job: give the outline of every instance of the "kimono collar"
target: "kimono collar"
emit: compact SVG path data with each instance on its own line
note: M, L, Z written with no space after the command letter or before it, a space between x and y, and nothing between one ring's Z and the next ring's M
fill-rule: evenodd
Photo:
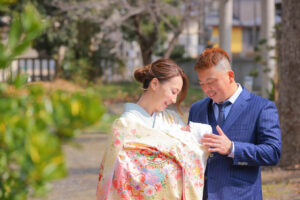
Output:
M124 112L121 116L128 117L130 118L128 119L137 120L143 124L147 126L152 128L154 123L155 116L155 112L152 117L149 113L148 113L140 106L138 104L132 103L126 103L124 106Z

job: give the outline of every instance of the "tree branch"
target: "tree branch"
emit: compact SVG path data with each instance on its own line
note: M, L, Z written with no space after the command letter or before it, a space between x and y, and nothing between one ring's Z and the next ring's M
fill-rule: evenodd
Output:
M173 36L164 54L165 59L166 58L169 58L178 40L178 38L182 32L184 28L186 22L190 16L190 14L192 10L192 6L191 1L187 1L183 16L180 22L178 27L177 28L174 32Z

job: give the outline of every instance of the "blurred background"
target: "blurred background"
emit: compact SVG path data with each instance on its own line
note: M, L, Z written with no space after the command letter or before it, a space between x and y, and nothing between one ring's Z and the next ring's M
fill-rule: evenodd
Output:
M98 170L111 124L123 111L123 103L137 101L142 91L141 86L133 80L133 73L135 69L145 66L161 57L171 58L183 68L190 80L188 96L183 103L183 120L187 121L189 106L205 96L199 86L196 74L193 70L197 57L205 48L220 47L227 51L231 57L236 80L250 91L274 101L278 107L282 131L283 149L282 158L278 167L263 168L263 189L264 199L300 199L300 149L298 144L300 125L300 37L300 1L294 0L108 0L0 0L0 168L0 199L95 199Z

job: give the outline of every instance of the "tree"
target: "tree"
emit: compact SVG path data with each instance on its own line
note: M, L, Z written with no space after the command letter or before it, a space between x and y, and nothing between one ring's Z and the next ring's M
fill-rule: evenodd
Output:
M78 3L62 3L56 2L56 6L61 10L68 11L73 10L77 15L81 15L84 19L88 19L101 24L103 33L110 34L114 31L118 31L121 30L125 39L129 41L137 41L140 47L144 64L150 64L153 51L162 52L162 57L169 57L177 42L178 38L182 32L186 24L186 22L193 18L197 18L200 9L201 1L193 0L186 0L182 1L178 0L126 0L112 0L110 1L102 1L96 2L82 1ZM90 15L94 11L98 11L99 15ZM168 33L172 38L168 38ZM86 11L90 9L90 13Z
M87 79L91 80L97 75L101 75L101 62L108 60L117 63L121 63L116 54L120 46L120 37L116 38L115 35L123 35L123 38L128 41L137 41L140 47L144 65L150 63L153 54L165 57L169 57L177 43L179 37L188 21L193 18L197 19L202 1L192 0L164 0L160 1L156 0L112 0L108 1L104 0L100 1L86 0L31 0L36 6L47 18L50 23L45 33L39 39L35 41L34 46L41 54L53 57L57 62L56 67L57 77L62 76L67 67L71 75L77 72L81 74L87 74ZM20 0L17 7L20 7L26 0ZM83 71L88 73L81 73Z
M130 10L135 10L138 8L143 8L140 13L134 14L125 21L122 25L122 31L125 37L124 38L130 41L134 40L138 42L141 50L144 65L151 63L152 55L156 47L158 47L158 51L163 52L163 57L169 58L173 50L177 43L178 39L184 28L187 21L199 14L199 5L198 1L184 0L186 1L167 1L149 0L147 1L138 1L138 3L135 1L126 2L125 7L128 13L133 12ZM171 34L171 38L168 38L167 34Z
M63 59L60 52L62 52L64 46L71 45L72 41L74 41L74 31L72 31L72 25L67 26L67 28L63 27L63 31L55 29L59 22L55 23L54 22L58 21L57 18L63 18L63 16L59 16L54 19L53 17L53 13L58 12L56 8L52 6L44 0L32 0L30 1L24 0L16 1L10 5L8 14L15 12L20 12L28 2L30 2L38 9L40 13L44 18L48 20L49 24L47 28L48 30L44 32L42 36L37 39L34 43L34 47L38 50L39 56L44 57L54 57L56 60L56 76L61 75L62 71L62 65L61 61ZM68 18L65 24L68 24Z
M300 0L286 0L282 2L282 31L280 44L279 65L279 98L278 102L280 121L282 133L282 153L281 166L290 166L294 167L300 164L300 150L299 146L300 136L300 111L299 107L300 103L300 31L300 22L299 24L300 16Z
M49 23L49 25L43 35L34 42L33 46L39 53L39 57L48 57L56 59L56 78L61 77L69 78L73 79L77 76L87 80L91 80L103 74L102 73L101 61L107 59L119 61L118 60L115 55L109 51L106 50L113 46L111 41L101 33L101 22L95 20L98 13L91 8L90 10L83 9L78 9L74 6L80 6L88 1L80 0L30 0ZM11 6L12 11L21 9L29 0L19 0L18 3ZM83 12L78 13L78 10Z

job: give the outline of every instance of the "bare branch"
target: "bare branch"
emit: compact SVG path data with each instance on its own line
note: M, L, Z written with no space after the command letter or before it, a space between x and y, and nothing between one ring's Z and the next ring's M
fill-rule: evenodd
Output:
M168 58L169 57L170 57L172 51L176 44L178 40L178 38L182 32L184 28L186 22L189 18L193 7L191 1L187 1L185 5L186 5L185 8L184 13L182 17L178 27L177 28L174 32L173 36L169 44L167 49L164 54L164 57Z
M127 15L121 16L119 12L115 12L110 18L106 19L105 20L104 26L107 27L117 27L124 23L124 22L130 18L138 15L144 12L145 12L145 7L141 8L132 9L125 14Z
M57 8L61 11L65 12L67 11L71 11L83 9L92 9L102 10L102 9L107 7L112 4L112 1L94 1L70 3L66 3L59 1L53 1L55 2L50 2L49 5L50 5Z
M158 28L160 19L159 21L159 18L157 8L158 4L157 6L157 1L155 0L150 0L148 5L147 8L149 9L147 9L153 22L154 22L154 29L151 34L155 33L156 35L159 29Z
M121 4L128 10L131 10L132 7L130 5L127 1L128 0L120 0Z

